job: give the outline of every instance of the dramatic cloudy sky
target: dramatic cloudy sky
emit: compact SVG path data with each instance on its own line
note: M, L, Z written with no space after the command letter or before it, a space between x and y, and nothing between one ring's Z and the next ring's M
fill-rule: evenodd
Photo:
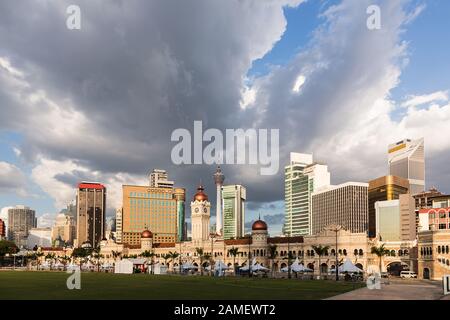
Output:
M379 0L281 0L99 1L0 1L0 208L23 203L36 209L42 225L49 224L56 213L75 197L75 183L82 180L101 181L108 187L108 205L110 212L121 204L121 184L146 183L146 175L151 168L165 168L177 185L186 187L190 199L199 181L204 183L211 198L215 198L212 180L214 165L172 165L170 154L174 145L169 138L176 127L192 130L194 120L202 120L204 128L255 128L280 129L280 172L273 176L260 176L258 166L224 165L226 183L243 183L248 189L248 223L260 213L270 222L272 234L280 231L283 215L283 168L291 151L314 153L315 160L329 164L333 183L368 180L387 173L386 145L402 139L426 137L427 186L435 185L445 192L450 192L450 144L449 133L450 47L448 39L450 4L447 0ZM81 30L67 30L66 25L66 7L75 3L81 7ZM381 7L381 30L370 30L366 27L367 7L375 3Z

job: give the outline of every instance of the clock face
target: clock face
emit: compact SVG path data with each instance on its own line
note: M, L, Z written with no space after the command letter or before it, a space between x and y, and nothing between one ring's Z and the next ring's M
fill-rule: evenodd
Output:
M199 212L199 208L195 208L195 213L198 213Z
M203 209L204 213L207 213L207 208L206 207Z

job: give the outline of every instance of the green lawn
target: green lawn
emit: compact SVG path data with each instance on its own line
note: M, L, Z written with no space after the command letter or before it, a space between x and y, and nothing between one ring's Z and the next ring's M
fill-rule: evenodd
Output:
M315 280L311 281L279 279L242 278L238 277L216 278L205 276L152 275L144 274L123 275L100 273L81 273L81 290L68 290L66 286L66 280L69 275L63 272L46 272L2 271L0 275L0 300L9 299L181 299L221 299L225 300L242 299L322 299L352 290L358 286L351 283Z

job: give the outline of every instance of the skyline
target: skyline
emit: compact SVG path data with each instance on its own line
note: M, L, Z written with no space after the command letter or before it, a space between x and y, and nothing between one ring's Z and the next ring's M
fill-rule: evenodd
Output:
M222 165L228 184L242 184L247 188L248 198L247 222L257 219L258 213L284 216L283 170L290 152L307 152L328 165L333 185L348 181L367 181L387 174L387 146L403 139L425 137L427 166L427 187L436 186L444 193L450 193L449 170L445 164L450 155L450 142L445 138L446 121L450 120L450 106L448 98L450 66L444 62L450 54L450 46L442 41L450 24L443 14L450 5L444 1L313 1L270 1L258 6L233 1L210 5L204 0L186 7L169 3L132 1L122 13L120 2L107 7L101 2L93 3L77 1L86 20L79 32L64 29L64 2L43 6L39 3L0 4L0 35L4 40L0 46L0 208L22 203L35 209L39 217L56 213L75 197L75 183L84 180L102 181L108 188L109 217L119 204L122 184L145 184L148 172L154 168L166 169L177 185L187 188L187 198L194 194L200 178L210 196L214 194L213 165L177 166L170 163L170 132L177 128L191 128L195 120L201 120L210 128L280 128L280 169L276 177L259 176L259 167ZM380 4L382 27L378 32L365 29L367 5L373 2ZM35 20L24 19L23 12L36 12Z

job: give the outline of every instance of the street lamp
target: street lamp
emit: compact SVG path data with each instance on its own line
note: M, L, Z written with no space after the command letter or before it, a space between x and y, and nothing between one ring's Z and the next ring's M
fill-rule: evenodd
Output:
M253 238L249 237L249 253L248 257L249 269L249 277L252 277L252 273L251 258L251 243L252 239Z
M291 279L291 272L290 257L291 257L290 250L290 239L291 233L289 230L288 237L288 251L287 249L288 253L288 279Z
M339 225L335 224L336 225L331 225L325 228L325 230L335 232L335 247L336 245L335 254L336 260L335 265L336 281L340 280L339 279L339 273L338 269L339 265L338 254L338 235L339 231L343 229L343 227Z

